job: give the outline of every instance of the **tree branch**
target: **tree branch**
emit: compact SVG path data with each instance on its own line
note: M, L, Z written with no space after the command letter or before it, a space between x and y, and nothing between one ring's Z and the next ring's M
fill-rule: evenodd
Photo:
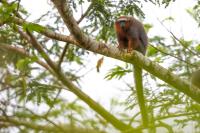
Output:
M58 64L59 69L64 58L66 52L69 45L69 43L66 43L65 47L64 48L58 63ZM81 18L77 21L78 25L87 15L92 8L92 4L93 6L92 2L89 7L87 9L84 14L81 15Z
M31 123L30 123L26 121L19 121L15 119L11 118L7 118L7 117L0 116L0 121L10 123L13 125L18 126L24 126L28 128L30 128L36 130L42 130L52 132L60 131L55 128L48 126L42 125L38 125Z
M63 63L64 57L65 55L69 45L69 43L66 43L61 55L58 63L59 70L61 66L62 61Z
M2 116L0 116L0 122L6 123L4 125L8 127L17 126L17 127L21 126L25 126L24 127L39 131L45 131L50 133L54 132L52 133L64 133L62 132L58 129L53 126L43 125L38 125L32 122L24 121L24 120L22 121L15 119L9 117L9 118ZM106 132L102 132L91 129L86 128L74 127L69 126L71 125L67 125L59 124L65 129L65 133L73 133L71 132L76 133L104 133Z
M91 2L91 3L87 9L81 16L79 20L77 22L78 24L87 16L89 12L92 8L93 6L93 2Z
M167 116L161 116L154 119L156 120L163 120L172 118L183 117L187 116L200 114L200 111L198 112L185 113L179 114L171 114L170 116L170 114Z
M14 47L8 44L2 43L0 43L0 48L1 50L5 50L11 52L11 51L21 55L22 56L32 58L34 58L26 52L23 48L15 47L17 46ZM47 69L47 70L51 71L51 69L47 64L40 60L35 61L40 65Z
M167 129L169 133L174 133L173 128L169 125L163 122L159 121L159 124L155 126L158 127L163 127Z
M187 64L188 65L195 67L197 67L197 65L193 64L192 64L189 62L178 57L174 55L164 51L165 50L160 49L157 47L151 44L149 44L149 45L158 51L166 55L168 55L178 60Z
M71 43L69 44L74 44L80 47L82 46L80 45L79 45L77 41L71 36L67 36L59 33L57 33L41 25L37 24L40 28L41 26L41 30L39 30L35 31L46 36L46 37L50 37L49 38L61 41ZM11 17L12 22L13 22L18 25L22 26L25 25L30 25L35 23L28 22L24 20L13 16L14 17Z
M162 22L158 19L157 19L160 23L167 31L168 32L170 33L173 38L181 44L181 46L188 50L188 51L194 55L198 56L199 58L200 56L200 55L194 51L190 49L186 46L185 45L177 36L176 38L176 35L166 27L163 23L164 22Z

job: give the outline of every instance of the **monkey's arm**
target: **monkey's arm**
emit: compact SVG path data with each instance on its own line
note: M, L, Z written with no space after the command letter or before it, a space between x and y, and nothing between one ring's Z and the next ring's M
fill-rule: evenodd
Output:
M121 50L125 48L126 48L126 43L123 38L124 37L120 37L123 36L118 33L117 36L118 41L119 45L118 46L119 50Z
M137 49L141 46L139 46L140 44L140 42L138 38L129 38L131 39L127 39L129 40L128 43L128 47L127 52L132 52L130 51L134 50L141 51Z

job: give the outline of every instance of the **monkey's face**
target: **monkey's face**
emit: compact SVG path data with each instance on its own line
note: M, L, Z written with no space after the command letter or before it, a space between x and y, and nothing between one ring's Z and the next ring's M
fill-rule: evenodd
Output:
M122 20L124 21L119 21L119 24L122 29L125 28L126 24L126 21Z
M123 30L126 26L126 22L127 24L128 20L127 18L120 18L116 21Z

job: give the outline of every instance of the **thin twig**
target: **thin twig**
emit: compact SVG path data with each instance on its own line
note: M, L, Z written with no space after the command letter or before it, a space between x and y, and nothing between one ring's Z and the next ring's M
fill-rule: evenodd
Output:
M156 47L151 44L149 44L150 46L162 53L166 55L168 55L174 58L187 64L192 66L196 67L197 65L192 64L180 58L176 57L176 56L169 53L165 52L162 50Z
M157 19L164 28L171 34L173 38L181 44L181 46L182 46L186 49L191 53L194 55L198 56L199 58L200 56L200 55L196 53L192 50L185 46L185 44L183 44L181 40L175 36L173 32L168 29L163 23L164 22L162 22L158 19Z
M58 67L60 70L61 65L62 61L63 63L64 57L69 46L69 42L68 44L67 42L63 50L60 58L58 63Z
M85 13L82 14L80 18L77 22L78 25L81 21L82 23L82 21L88 14L91 9L92 9L93 3L91 3L85 12Z
M161 121L158 122L160 123L155 126L159 127L163 127L167 129L169 133L174 133L173 128L169 125Z
M3 49L10 52L15 52L21 55L26 57L33 58L33 56L29 55L28 52L25 51L25 49L17 47L14 47L7 44L1 43L0 44L0 49ZM51 68L45 63L43 61L39 60L35 61L40 65L42 66L51 72L52 72Z
M45 115L45 117L47 117L54 106L56 101L58 98L60 94L62 89L59 89L57 93L55 98L54 99L52 103L53 103Z
M18 0L17 8L17 12L18 12L21 0Z
M174 118L187 116L196 115L200 114L200 111L198 111L196 112L183 113L179 114L171 114L170 116L170 114L167 116L162 116L155 118L156 122L157 120L161 121L159 120L164 120Z
M58 129L63 132L64 132L66 131L62 128L63 127L56 124L56 123L50 120L46 117L46 115L43 116L36 114L31 110L27 108L23 108L32 114L33 115L39 118L42 118L46 120L46 121L50 123Z

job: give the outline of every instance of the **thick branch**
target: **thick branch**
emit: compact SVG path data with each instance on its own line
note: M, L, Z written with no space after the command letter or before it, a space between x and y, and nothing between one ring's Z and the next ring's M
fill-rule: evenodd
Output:
M106 56L121 60L141 67L150 73L154 75L172 86L187 95L193 99L197 102L200 103L200 90L197 88L193 86L190 87L190 83L187 81L181 79L176 75L172 73L158 64L149 60L149 59L145 57L141 54L135 51L134 50L131 54L121 53L116 47L106 46L107 45L100 43L102 42L97 42L84 34L78 26L73 16L70 8L69 3L67 0L52 0L52 1L58 10L59 13L69 30L74 37L81 46L82 47L96 53L102 54Z
M77 43L79 42L75 42L77 41L71 36L68 36L61 34L55 32L43 26L39 25L37 26L40 26L42 30L39 30L35 31L38 32L50 38L61 41L71 43L69 44L74 44L80 47L82 46ZM25 20L15 17L12 17L12 21L16 24L20 25L21 26L25 25L23 24L28 25L33 24L33 23L25 21Z

